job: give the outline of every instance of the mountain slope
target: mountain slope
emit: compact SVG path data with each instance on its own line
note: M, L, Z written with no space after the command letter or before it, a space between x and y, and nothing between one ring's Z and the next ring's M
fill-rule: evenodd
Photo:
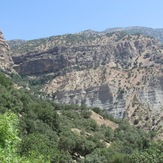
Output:
M20 89L15 88L11 80L0 72L0 88L1 92L0 97L0 132L1 136L0 151L0 162L6 163L10 162L17 163L15 162L24 163L30 162L37 163L48 163L56 162L60 163L67 162L73 163L74 162L118 162L124 162L128 163L133 162L132 160L139 157L133 155L139 151L141 153L141 157L145 156L146 160L153 159L158 162L162 162L162 150L160 142L154 144L151 138L153 138L152 134L145 133L142 129L138 129L131 125L126 121L121 119L117 120L112 117L104 110L103 111L98 108L91 109L84 106L56 104L53 102L34 95L32 91L28 91L24 89ZM149 150L152 155L148 156L148 152L145 150Z
M159 133L161 138L163 133L162 129L163 121L162 116L163 100L162 102L163 94L163 48L160 42L153 38L139 34L128 34L125 32L118 32L102 34L90 31L84 32L72 35L72 34L41 39L28 41L12 48L10 52L15 63L14 68L21 75L27 75L31 76L30 79L41 79L40 76L47 77L47 83L42 90L47 94L49 98L59 103L86 105L92 107L98 107L102 109L105 109L115 117L118 118L125 118L139 128L141 127L147 130L153 130ZM51 77L52 80L48 81Z

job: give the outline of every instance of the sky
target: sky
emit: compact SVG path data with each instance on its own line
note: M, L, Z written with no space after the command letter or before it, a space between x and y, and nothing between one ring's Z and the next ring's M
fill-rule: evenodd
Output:
M108 28L119 27L137 26L141 26L155 28L163 28L163 0L0 0L0 29L3 33L6 40L17 39L21 39L28 40L46 37L71 33L76 33L85 30L91 29L97 31L102 31Z

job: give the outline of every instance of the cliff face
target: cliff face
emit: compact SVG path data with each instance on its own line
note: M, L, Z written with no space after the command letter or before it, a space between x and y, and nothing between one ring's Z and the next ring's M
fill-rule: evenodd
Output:
M93 107L99 107L108 110L114 117L121 118L125 118L138 127L142 127L147 130L154 130L160 133L160 137L162 137L163 114L163 64L163 46L153 38L141 35L127 35L122 32L117 32L110 34L100 34L92 33L89 35L81 34L60 36L55 38L51 38L40 40L31 41L29 45L28 41L23 45L19 46L11 51L12 57L15 64L15 69L19 74L23 75L54 74L55 78L47 83L42 90L48 94L50 98L59 103L76 104L80 105L84 104ZM24 52L27 47L31 49L28 53Z
M155 40L148 37L144 37L140 35L130 36L124 36L120 33L116 33L118 34L107 35L96 37L92 39L88 38L83 41L74 42L68 42L70 41L65 39L69 36L65 36L66 38L61 38L58 40L50 41L42 45L36 46L31 52L25 53L22 55L13 56L12 58L15 64L15 68L19 74L24 75L34 75L59 71L63 71L63 69L67 69L67 71L72 70L81 70L89 68L96 68L101 65L112 64L120 68L124 68L131 67L134 58L139 56L142 53L151 49L155 47ZM59 44L59 46L51 47L55 44ZM58 42L62 39L62 43ZM14 54L11 52L12 56ZM73 38L76 39L78 38Z
M12 60L9 56L9 47L5 40L1 31L0 32L0 68L4 70L9 70L10 72L11 68Z
M153 128L155 130L161 130L157 127L162 125L163 101L162 102L163 94L163 78L162 73L155 69L149 68L148 69L144 68L131 70L128 72L118 69L111 68L108 66L104 67L97 68L96 70L93 69L76 72L72 72L65 75L57 77L45 86L44 91L51 95L54 100L59 103L76 104L80 105L85 104L92 107L99 107L108 110L114 117L121 118L126 118L132 123L139 127L142 127L148 130ZM131 76L128 75L131 74Z

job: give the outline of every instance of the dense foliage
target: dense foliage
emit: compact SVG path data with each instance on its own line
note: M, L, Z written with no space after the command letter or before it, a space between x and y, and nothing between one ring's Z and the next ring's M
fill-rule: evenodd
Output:
M123 120L116 120L107 113L95 107L93 110L107 119L109 119L117 123L120 126L114 130L110 127L103 125L99 126L91 117L91 112L86 106L66 105L58 105L49 100L40 98L43 96L34 96L32 92L22 89L16 89L9 78L5 77L1 72L0 77L0 133L0 161L5 163L10 162L16 163L17 162L30 162L37 163L44 162L55 162L64 163L77 161L83 163L103 163L114 162L119 163L123 162L134 163L141 162L142 159L145 162L159 162L163 161L162 155L163 151L161 142L157 143L153 143L150 135L144 132L140 129L137 129L129 125L129 123Z

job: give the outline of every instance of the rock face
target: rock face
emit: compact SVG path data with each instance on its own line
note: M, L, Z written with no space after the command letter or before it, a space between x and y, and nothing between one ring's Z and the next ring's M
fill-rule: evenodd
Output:
M9 47L5 40L1 31L0 32L0 68L4 70L8 70L11 71L11 68L12 60L9 56Z
M142 37L141 35L129 36L128 35L123 37L123 34L117 33L118 34L107 35L96 37L92 39L88 38L80 42L70 43L64 38L66 41L61 44L61 45L51 48L51 44L58 44L58 42L49 42L44 45L40 45L36 47L30 52L23 55L13 56L12 58L15 64L15 68L18 73L22 75L34 75L46 73L55 72L65 69L70 70L70 69L74 70L79 70L89 68L96 68L101 65L105 65L106 64L111 63L119 67L124 68L132 64L133 58L138 56L146 50L150 49L154 45L156 41L148 37ZM49 50L42 50L42 46Z
M123 32L117 32L109 34L101 34L95 33L87 34L89 31L85 34L67 35L27 42L12 49L11 53L15 65L15 69L19 74L24 75L52 74L56 77L47 83L42 90L47 93L49 97L59 103L76 104L81 105L83 104L92 107L99 107L108 110L114 117L121 118L125 118L138 127L142 127L147 130L151 130L151 129L160 133L162 139L163 111L163 46L155 39L147 36L139 35L127 35ZM28 49L32 49L26 53L24 49Z

